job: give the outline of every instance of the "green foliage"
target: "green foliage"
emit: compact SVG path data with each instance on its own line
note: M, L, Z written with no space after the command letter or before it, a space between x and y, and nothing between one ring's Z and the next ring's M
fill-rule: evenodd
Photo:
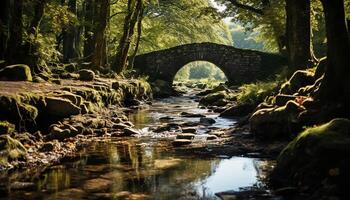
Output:
M246 104L257 105L262 102L269 96L271 96L277 93L282 83L281 79L276 79L278 80L275 80L263 82L262 81L254 83L242 85L243 86L239 87L239 91L237 95L237 103L241 105Z
M225 75L218 67L211 63L204 61L196 61L188 64L178 71L175 77L175 80L180 80L197 79L218 80L222 82L227 80Z
M232 35L233 45L238 48L248 49L252 49L262 51L264 50L264 46L263 43L260 43L256 41L257 33L253 33L255 32L245 30L241 25L237 24L231 24L230 27L231 33Z

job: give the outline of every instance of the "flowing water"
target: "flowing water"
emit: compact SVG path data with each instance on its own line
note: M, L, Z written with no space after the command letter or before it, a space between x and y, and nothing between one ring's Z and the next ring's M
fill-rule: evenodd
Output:
M174 129L157 133L153 133L154 128L170 122L174 124L188 122L193 123L198 122L200 118L184 118L178 114L184 111L203 114L216 120L215 124L208 126L199 126L194 142L199 144L208 142L206 132L210 129L234 127L236 121L218 117L217 113L210 112L206 109L199 109L198 104L192 96L174 97L154 101L152 105L146 108L129 112L129 118L141 132L141 136L130 138L97 139L79 152L78 159L67 160L60 164L44 170L39 176L26 177L35 184L27 191L11 189L6 196L0 196L0 199L143 199L147 197L151 199L219 199L215 193L233 190L238 190L245 187L258 186L264 186L263 179L265 175L262 169L272 163L270 161L244 157L233 157L229 158L224 156L204 158L193 155L178 154L169 144L176 136L178 129ZM8 184L16 186L16 173L13 173ZM167 119L166 122L160 119Z

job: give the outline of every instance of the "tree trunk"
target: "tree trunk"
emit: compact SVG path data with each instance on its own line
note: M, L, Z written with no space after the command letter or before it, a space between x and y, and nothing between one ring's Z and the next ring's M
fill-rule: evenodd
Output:
M5 56L7 41L8 24L9 16L8 18L9 12L8 14L9 8L9 0L2 0L0 4L0 60L4 60L5 58Z
M76 42L77 36L79 37L77 33L77 27L75 26L71 26L62 31L63 39L63 62L66 63L70 62L70 59L79 57L79 46L75 46L78 44ZM68 5L69 11L77 15L77 4L76 0L69 0L68 3Z
M94 47L93 36L93 32L94 22L93 18L94 14L94 6L95 2L92 0L86 0L85 3L85 15L84 19L85 29L84 34L85 38L84 45L84 58L88 60L91 60L88 58L90 58L93 52Z
M328 49L327 50L327 64L324 77L321 84L319 91L319 97L321 101L328 102L340 102L344 104L349 108L350 104L350 67L349 63L350 55L350 39L349 34L346 23L344 9L344 0L321 0L324 9L326 25L326 32Z
M286 26L287 44L287 50L289 66L292 72L298 69L304 69L308 67L315 59L312 49L311 40L311 35L310 0L297 0L299 1L291 0L286 0L286 4L287 22Z
M124 23L123 34L120 40L119 45L117 51L115 62L113 63L114 69L117 73L120 73L126 69L127 65L128 54L129 52L131 40L134 33L134 28L137 21L137 18L142 7L142 0L136 0L136 6L134 1L132 0L128 0L128 12L125 18Z
M94 48L92 56L92 67L96 67L94 68L105 66L106 62L106 32L107 24L109 16L108 17L110 7L110 3L109 0L101 0L100 2L99 0L97 7L98 7L97 12L98 17L94 28Z
M132 69L134 64L134 60L137 54L138 50L141 37L142 33L142 23L144 10L144 6L142 4L141 11L139 13L137 25L137 35L136 42L135 46L134 51L130 59L130 68Z
M10 64L18 63L19 61L18 59L22 57L22 53L23 29L23 16L22 18L23 10L23 0L12 0L11 2L10 9L9 14L10 12L9 32L9 36L7 44L6 59L6 61Z

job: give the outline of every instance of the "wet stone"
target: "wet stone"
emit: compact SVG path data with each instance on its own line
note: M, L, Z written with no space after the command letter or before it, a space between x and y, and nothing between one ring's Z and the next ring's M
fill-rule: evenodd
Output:
M185 133L196 133L197 132L196 128L182 128L182 132Z
M83 184L83 189L87 192L94 193L107 191L110 187L112 185L112 181L105 179L99 178L95 178L97 179L93 179L86 181L84 185Z
M215 123L216 121L212 118L207 117L203 117L201 118L200 119L200 123L207 125L211 125Z
M126 136L137 135L141 133L137 130L132 128L125 128L124 131L124 136Z
M184 139L177 139L173 141L172 144L174 147L178 147L188 145L192 143L192 140Z
M186 133L184 134L178 134L176 137L176 139L180 139L193 140L195 136L195 134L190 133Z
M194 118L199 117L205 117L205 115L193 113L183 112L182 111L180 115L184 117Z
M10 184L10 189L13 190L34 190L35 188L35 184L32 182L14 182Z

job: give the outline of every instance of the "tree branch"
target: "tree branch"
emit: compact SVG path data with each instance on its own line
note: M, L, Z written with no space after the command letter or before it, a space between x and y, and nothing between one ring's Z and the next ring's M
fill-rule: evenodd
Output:
M260 15L264 15L264 13L262 9L255 8L251 6L247 5L241 3L236 0L228 0L230 3L238 8L246 10L254 13Z

